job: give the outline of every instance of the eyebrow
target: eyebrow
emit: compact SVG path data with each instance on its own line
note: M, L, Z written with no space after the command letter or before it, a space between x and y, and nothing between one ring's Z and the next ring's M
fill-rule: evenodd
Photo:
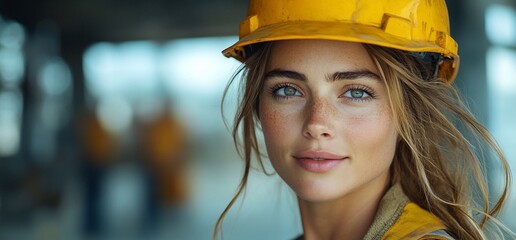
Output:
M362 70L346 71L336 72L332 74L327 77L327 81L350 80L366 77L364 78L371 78L376 80L380 80L380 77L376 74L368 70ZM307 77L304 74L294 71L279 69L273 69L265 74L265 79L275 77L286 78L303 81L307 81Z
M305 75L301 73L293 71L278 69L274 69L266 73L265 78L266 79L274 77L285 78L293 79L302 81L306 81L306 79L307 79Z
M376 80L380 80L381 78L376 74L368 70L359 70L357 71L351 71L337 72L331 75L328 79L331 81L346 80L350 80L360 78L371 78Z

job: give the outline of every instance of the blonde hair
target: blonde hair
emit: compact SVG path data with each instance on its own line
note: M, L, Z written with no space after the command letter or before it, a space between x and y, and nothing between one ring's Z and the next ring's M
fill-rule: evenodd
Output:
M371 45L363 44L379 71L388 91L390 105L396 124L399 140L391 169L392 173L392 182L399 182L410 200L442 219L449 231L458 239L487 239L486 223L490 220L497 222L494 218L500 211L508 195L511 177L509 167L504 155L486 128L476 120L464 105L454 87L433 76L428 66L417 57L404 51ZM256 132L259 98L271 49L272 42L253 46L253 54L246 61L242 67L241 99L239 107L234 119L233 132L234 143L245 162L244 172L236 194L221 215L216 223L213 236L215 240L221 230L224 217L246 187L253 154L263 168ZM489 204L492 199L488 189L486 165L489 161L498 161L503 169L504 175L503 190L498 198L494 199L494 205ZM228 84L226 91L236 78L237 73ZM497 238L503 238L500 233Z

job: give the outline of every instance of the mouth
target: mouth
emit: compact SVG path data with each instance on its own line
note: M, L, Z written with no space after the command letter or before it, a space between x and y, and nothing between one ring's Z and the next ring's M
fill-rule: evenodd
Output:
M348 157L327 152L321 151L304 151L294 154L292 157L295 159L297 164L304 169L310 172L319 173L324 173L330 171L336 167L342 162L348 158Z
M295 154L292 156L296 159L309 159L321 161L322 160L342 160L346 158L346 156L344 156L323 151L303 151Z

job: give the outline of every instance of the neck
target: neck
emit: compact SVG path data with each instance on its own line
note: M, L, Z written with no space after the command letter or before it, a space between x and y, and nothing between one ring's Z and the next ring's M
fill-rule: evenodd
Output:
M353 191L340 198L328 201L320 202L310 202L298 198L305 240L320 239L363 239L367 232L373 221L379 204L385 192L387 191L389 186L387 177L387 181L377 181L380 183L369 183L367 187L363 187Z

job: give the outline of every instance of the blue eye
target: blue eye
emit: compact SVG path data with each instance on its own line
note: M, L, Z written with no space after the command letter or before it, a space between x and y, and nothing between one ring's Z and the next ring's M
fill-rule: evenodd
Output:
M290 86L282 86L284 87L280 87L273 91L276 96L283 97L301 96L303 95L295 88Z
M353 99L364 99L372 96L366 91L361 89L351 89L347 91L342 95L345 97L346 97Z

